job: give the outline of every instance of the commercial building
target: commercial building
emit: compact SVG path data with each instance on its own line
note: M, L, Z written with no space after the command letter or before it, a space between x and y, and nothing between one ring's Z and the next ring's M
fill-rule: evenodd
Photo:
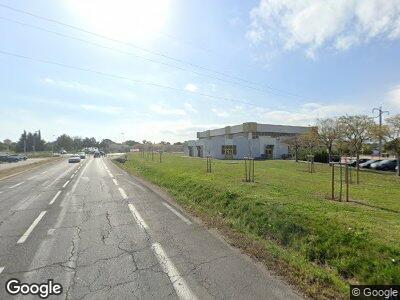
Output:
M197 133L197 140L190 140L185 143L184 151L186 155L196 157L205 157L209 155L214 158L223 159L242 159L245 157L252 157L258 159L275 159L284 158L290 156L290 148L288 144L288 139L297 135L310 131L313 127L260 124L253 122L248 122L240 125L230 126L223 128L205 131Z

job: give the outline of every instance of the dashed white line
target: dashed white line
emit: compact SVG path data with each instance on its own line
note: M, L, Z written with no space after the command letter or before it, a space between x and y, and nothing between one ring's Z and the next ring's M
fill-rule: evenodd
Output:
M118 186L118 181L117 183L116 179L113 178L113 181L116 186Z
M71 175L70 178L70 179L74 178L75 174L75 173Z
M33 179L37 177L37 175L35 175L29 178L27 179L29 180Z
M2 273L5 268L6 267L2 266L0 268L0 275Z
M168 204L164 202L161 203L165 206L177 216L183 221L187 224L189 225L193 223L187 218L180 213Z
M25 182L21 182L19 183L9 187L10 189L13 188L14 188L23 184Z
M165 252L161 245L158 243L154 243L152 246L153 251L158 259L159 263L164 271L168 276L177 294L178 298L183 299L189 299L193 300L197 298L190 289L183 277L181 276L176 268Z
M67 181L66 181L64 185L62 187L64 188L69 184L70 180L69 180Z
M54 202L58 197L61 193L61 191L58 191L56 194L49 203L49 205L52 205Z
M24 243L29 236L30 234L34 229L46 213L46 211L42 211L39 215L34 221L28 229L21 237L17 242L19 244Z
M139 213L133 205L134 204L129 203L128 206L132 214L136 220L137 222L143 229L148 230L149 228L148 226L142 218Z
M128 197L124 190L123 189L119 187L118 189L121 195L124 199L127 199Z
M49 171L45 171L41 172L41 174L44 174L48 172Z

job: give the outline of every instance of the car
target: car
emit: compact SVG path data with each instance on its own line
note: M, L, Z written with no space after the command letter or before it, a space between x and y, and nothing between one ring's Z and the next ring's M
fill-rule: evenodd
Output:
M60 154L67 154L67 151L66 150L62 150L61 149Z
M357 161L355 158L354 160L350 160L348 163L349 166L356 167L357 163ZM358 160L359 162L360 167L361 165L361 164L366 162L369 160L367 159L360 159Z
M79 155L79 156L81 159L85 159L86 158L86 154L84 152L80 152Z
M18 162L23 159L18 155L8 155L7 160L9 162Z
M383 160L379 162L371 164L371 169L379 170L384 171L394 171L397 165L397 160L395 159L386 159L388 160Z
M19 156L21 160L26 160L29 158L27 156L23 154L19 154L18 156Z
M71 155L73 156L69 157L68 162L71 163L77 163L81 162L81 159L79 155L75 154L76 155Z
M3 155L5 154L1 155L0 156L0 162L8 162L8 155Z
M97 158L101 156L100 153L101 152L96 151L94 154L94 158Z
M365 162L360 164L360 167L363 168L369 168L372 166L370 165L381 161L383 160L378 160L372 159L370 160L369 160Z

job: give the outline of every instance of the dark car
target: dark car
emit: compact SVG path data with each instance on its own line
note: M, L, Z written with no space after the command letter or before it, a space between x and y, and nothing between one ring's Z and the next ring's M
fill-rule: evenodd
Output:
M382 160L378 160L372 159L370 160L369 160L365 162L360 164L360 167L363 168L370 168L371 166L371 164L379 162L383 161Z
M19 154L18 156L20 157L20 160L26 160L29 158L27 156L23 154Z
M0 162L8 162L8 155L0 155Z
M100 156L100 152L96 151L94 154L94 158L99 158Z
M383 160L379 162L372 164L371 165L371 169L379 170L384 171L394 171L397 165L397 160L395 159L390 159L386 160Z
M348 165L354 167L356 167L357 163L357 160L352 160L350 161L349 161ZM367 159L359 159L359 164L361 168L361 164L366 162L370 160Z
M9 162L17 162L21 160L23 160L18 156L20 155L8 155L7 160Z

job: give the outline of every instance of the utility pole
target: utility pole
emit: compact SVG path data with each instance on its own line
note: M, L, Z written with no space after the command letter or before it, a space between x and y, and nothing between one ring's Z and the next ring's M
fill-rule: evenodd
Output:
M385 114L389 115L389 111L384 111L382 110L382 106L378 107L380 108L373 108L372 111L373 114L376 110L378 113L378 115L373 118L379 118L379 128L382 129L383 119L382 117L384 113ZM380 135L379 140L379 156L381 156L382 152L382 138Z

